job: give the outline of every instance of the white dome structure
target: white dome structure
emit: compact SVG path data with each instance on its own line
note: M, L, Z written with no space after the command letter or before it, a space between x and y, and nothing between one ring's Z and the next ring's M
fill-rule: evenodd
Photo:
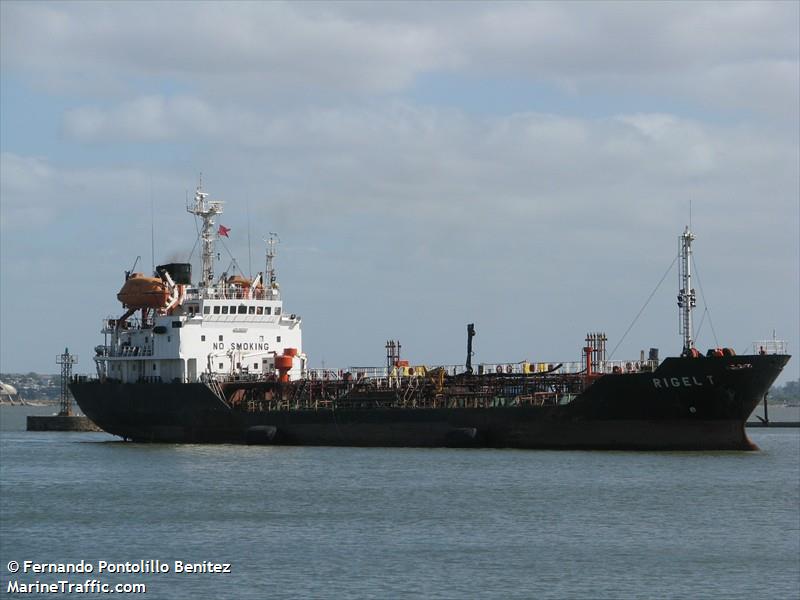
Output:
M0 382L0 401L8 401L12 400L14 396L17 396L18 392L14 386Z

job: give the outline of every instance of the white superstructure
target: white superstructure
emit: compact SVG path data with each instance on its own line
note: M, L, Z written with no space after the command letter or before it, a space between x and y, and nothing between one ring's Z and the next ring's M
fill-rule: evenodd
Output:
M126 382L193 382L232 377L271 376L298 379L305 373L307 361L302 351L300 316L285 313L272 262L275 256L274 238L270 237L267 249L267 282L261 273L251 280L239 275L214 279L213 262L215 255L214 244L219 234L213 230L213 217L222 213L222 202L208 200L208 195L198 187L193 206L186 209L201 218L202 274L197 285L190 283L191 268L186 262L159 266L154 277L146 277L140 273L126 273L126 281L118 297L127 310L121 318L104 319L102 331L106 343L96 347L95 361L100 378Z

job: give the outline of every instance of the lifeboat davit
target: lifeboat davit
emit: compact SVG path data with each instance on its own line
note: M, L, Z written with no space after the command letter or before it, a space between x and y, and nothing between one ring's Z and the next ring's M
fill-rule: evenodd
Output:
M147 277L142 273L132 273L127 280L117 295L118 300L126 307L130 309L134 309L149 308L154 309L163 308L167 305L170 295L168 287L161 279L152 277Z

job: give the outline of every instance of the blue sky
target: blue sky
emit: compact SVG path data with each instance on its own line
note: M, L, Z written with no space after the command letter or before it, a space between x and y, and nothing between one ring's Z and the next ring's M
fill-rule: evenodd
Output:
M81 356L80 370L88 373L101 318L121 312L114 294L138 254L144 265L189 255L196 229L184 205L201 171L208 192L227 202L221 222L232 228L229 246L243 268L263 269L263 237L271 230L281 234L278 264L287 309L304 316L304 347L313 365L380 364L387 338L400 338L410 361L432 364L463 362L464 324L475 321L477 361L576 360L586 331L605 330L614 347L672 259L692 201L698 267L719 343L741 350L775 330L796 352L800 339L798 286L800 222L798 35L798 3L103 3L1 2L0 149L0 371L55 371L54 356L67 344ZM678 273L672 273L619 348L619 359L656 345L667 355L680 349L675 301ZM716 344L706 321L698 337L703 348ZM150 254L151 203L155 210L155 259ZM785 377L796 378L799 362L793 359Z

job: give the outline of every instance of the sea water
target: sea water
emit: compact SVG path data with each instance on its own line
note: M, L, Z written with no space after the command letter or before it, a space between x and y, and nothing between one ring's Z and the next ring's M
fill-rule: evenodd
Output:
M10 583L145 584L147 594L124 594L120 597L181 598L800 598L800 429L752 429L749 436L762 448L760 452L625 452L267 447L125 443L103 433L28 433L14 409L4 408L0 448L0 595L7 596ZM92 573L33 573L33 564L80 565L91 566ZM229 572L207 572L215 565L228 565ZM20 572L9 573L12 560L20 564Z

